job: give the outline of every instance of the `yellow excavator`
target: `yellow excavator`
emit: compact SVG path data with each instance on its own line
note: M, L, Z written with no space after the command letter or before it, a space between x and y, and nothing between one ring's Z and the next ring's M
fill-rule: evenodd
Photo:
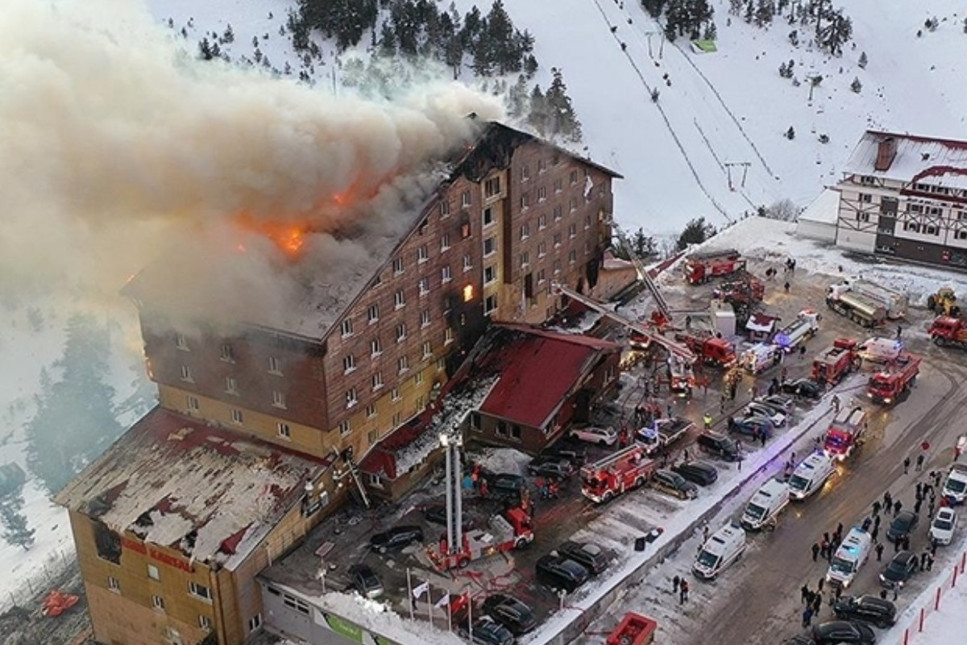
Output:
M927 301L927 305L930 310L938 315L955 317L959 317L960 313L960 308L956 301L956 296L954 290L950 287L941 287L936 293L928 296Z

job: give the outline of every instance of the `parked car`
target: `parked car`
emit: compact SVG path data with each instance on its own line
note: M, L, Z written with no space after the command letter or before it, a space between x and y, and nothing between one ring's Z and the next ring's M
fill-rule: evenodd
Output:
M581 565L566 556L549 554L540 558L537 562L535 568L537 580L554 590L562 589L569 593L573 592L587 581L590 572Z
M700 450L708 454L724 460L733 462L739 460L742 454L741 447L738 441L721 433L706 431L699 435L696 443Z
M580 446L569 443L560 443L560 442L540 453L543 456L567 460L577 469L584 465L587 460L587 453L586 449Z
M618 434L613 428L589 427L571 429L569 435L570 437L602 446L612 446L618 441Z
M941 545L948 545L951 543L957 522L957 514L952 508L946 507L941 507L937 513L929 529L929 537L932 542Z
M475 645L512 645L515 639L510 630L490 616L486 615L474 620L472 628L472 643ZM465 620L457 630L464 639L470 638L470 631Z
M418 526L406 525L401 525L384 532L375 534L371 537L370 544L371 548L381 553L386 553L387 551L400 549L414 542L423 542L424 538L422 528Z
M677 464L671 469L689 481L699 485L706 486L711 484L717 481L718 472L714 465L707 461L701 460L695 460Z
M755 401L760 404L769 406L784 414L788 417L792 412L795 407L795 399L791 396L783 394L775 394L756 398Z
M375 598L381 596L384 590L381 582L379 578L371 568L365 564L354 564L349 569L349 573L352 587L362 595L367 598Z
M533 630L536 626L538 621L532 608L524 602L513 596L497 593L487 597L482 606L483 612L505 627L515 636L523 635Z
M767 438L772 436L774 429L773 423L767 418L762 416L751 416L747 417L731 417L728 425L731 432L758 438L764 432Z
M681 475L671 470L663 469L658 469L654 474L651 480L651 485L658 490L664 492L674 495L682 499L693 499L697 497L698 493L696 485L688 481Z
M895 516L888 529L886 535L887 539L894 542L909 537L917 527L919 522L919 518L917 514L911 511L903 510Z
M423 516L428 522L445 526L447 522L445 505L426 506L423 510ZM464 513L462 519L462 527L464 531L474 529L474 523L473 519Z
M772 407L764 404L753 401L747 405L744 416L761 416L769 419L775 427L780 427L784 425L786 421L786 415Z
M539 456L531 461L527 466L528 473L535 476L553 477L561 480L570 478L575 472L574 467L569 460L543 456Z
M585 542L567 541L555 550L561 555L571 559L586 568L591 574L595 575L604 571L610 565L610 559L606 552L598 545L590 542Z
M519 499L520 493L522 489L526 488L526 481L523 476L507 473L498 473L485 476L490 494L498 498L508 498Z
M821 623L813 626L811 633L815 645L830 645L851 644L872 645L875 641L875 634L869 626L861 622L853 621L838 620Z
M902 588L905 583L919 568L919 559L916 553L909 551L901 551L895 555L880 574L879 579L882 586L889 589Z
M873 624L881 628L886 628L896 624L896 606L891 602L873 595L863 595L858 597L850 596L843 596L836 600L833 610L837 618L844 620L854 620Z
M823 397L824 391L824 387L820 384L810 379L799 379L792 381L788 381L781 386L782 392L803 398L813 400L817 400Z

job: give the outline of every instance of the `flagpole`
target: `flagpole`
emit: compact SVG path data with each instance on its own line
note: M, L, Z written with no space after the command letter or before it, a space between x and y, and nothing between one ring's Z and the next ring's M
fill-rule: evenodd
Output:
M406 568L407 591L408 590L407 596L409 607L410 619L414 621L414 607L415 601L413 596L411 580L411 575L410 568Z
M428 614L430 625L434 627L432 610L433 609L432 592L432 587L428 587L427 591L428 603Z
M468 625L469 639L472 644L473 641L473 628L472 605L472 597L468 590L467 594L468 618Z
M448 620L448 631L452 633L452 608L450 605L449 597L448 602L446 607Z

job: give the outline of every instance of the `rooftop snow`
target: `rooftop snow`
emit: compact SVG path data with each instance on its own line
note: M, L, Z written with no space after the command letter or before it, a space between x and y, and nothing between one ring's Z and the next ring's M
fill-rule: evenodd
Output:
M306 482L316 480L330 464L305 458L253 438L246 438L190 420L157 407L125 433L106 453L91 464L54 498L68 509L95 517L117 532L132 531L146 542L179 549L192 559L201 562L216 560L231 568L241 562L290 507L297 503ZM191 531L197 532L193 549L182 548L182 539ZM142 517L150 517L150 526L144 521Z
M822 223L835 224L838 218L840 194L838 191L827 188L802 211L798 217L797 221L805 220Z
M907 182L929 178L929 184L967 190L967 142L931 138L883 132L867 131L860 140L843 169L844 174L856 174L886 178ZM893 137L897 144L896 157L886 171L874 170L879 141L885 137Z

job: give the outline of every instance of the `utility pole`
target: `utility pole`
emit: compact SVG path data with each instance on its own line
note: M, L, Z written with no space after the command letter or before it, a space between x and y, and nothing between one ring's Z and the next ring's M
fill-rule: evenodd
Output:
M726 167L728 179L728 186L730 190L735 191L732 180L731 169L733 167L741 167L742 169L741 188L744 188L747 176L748 169L752 163L743 161L745 162L725 162L722 164Z

